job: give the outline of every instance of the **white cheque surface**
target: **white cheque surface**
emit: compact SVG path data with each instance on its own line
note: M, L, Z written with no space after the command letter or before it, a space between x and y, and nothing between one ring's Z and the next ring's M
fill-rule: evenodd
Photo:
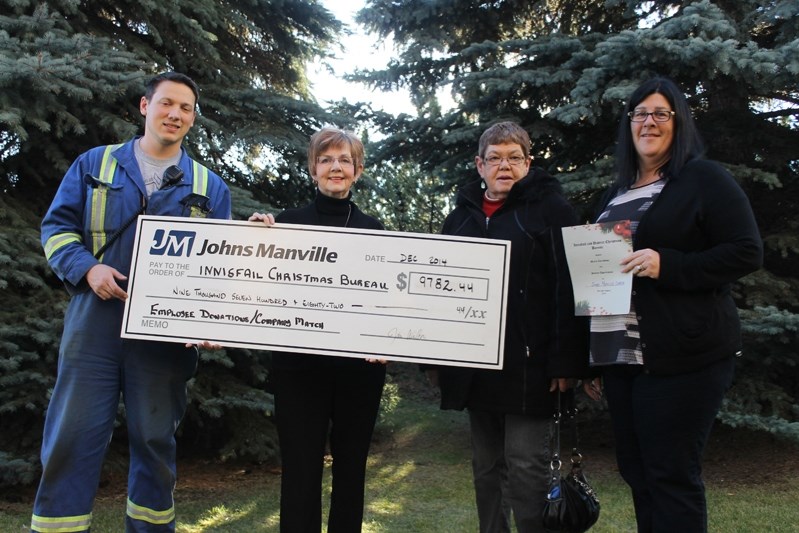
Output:
M122 337L180 342L210 341L229 346L364 358L372 357L409 362L502 369L510 242L436 235L278 224L270 227L248 222L144 216L137 222L137 242L131 267Z

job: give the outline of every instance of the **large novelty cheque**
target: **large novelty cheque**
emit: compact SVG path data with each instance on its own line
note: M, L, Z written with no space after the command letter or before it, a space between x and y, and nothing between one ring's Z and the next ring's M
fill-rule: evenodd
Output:
M166 217L140 216L121 335L127 338L183 342L210 341L225 346L459 366L502 369L510 242L449 236L281 224L267 227L259 223Z

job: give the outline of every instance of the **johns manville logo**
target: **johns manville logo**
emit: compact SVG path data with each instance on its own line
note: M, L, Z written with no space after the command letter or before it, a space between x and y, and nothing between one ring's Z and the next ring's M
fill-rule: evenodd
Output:
M194 231L168 230L168 232L162 229L157 229L154 235L153 243L150 249L150 254L158 256L190 256L196 235Z
M154 234L150 252L151 256L187 257L192 256L196 257L209 256L225 256L252 257L294 261L337 263L338 252L329 250L327 246L321 244L317 244L304 248L287 248L279 246L274 243L241 244L236 242L230 243L225 239L215 242L205 239L198 242L196 250L194 246L196 237L196 231L169 230L157 229Z

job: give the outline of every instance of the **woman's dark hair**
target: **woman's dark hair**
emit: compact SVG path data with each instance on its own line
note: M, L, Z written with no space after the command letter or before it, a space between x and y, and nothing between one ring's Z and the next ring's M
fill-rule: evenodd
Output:
M638 171L638 155L633 141L628 112L632 111L645 99L652 94L658 93L667 99L675 115L671 118L674 122L674 133L670 151L670 158L659 170L664 177L677 176L686 162L703 156L704 146L695 124L685 96L677 85L670 79L663 77L656 77L645 82L634 91L623 111L619 129L616 151L617 184L625 186L633 185Z

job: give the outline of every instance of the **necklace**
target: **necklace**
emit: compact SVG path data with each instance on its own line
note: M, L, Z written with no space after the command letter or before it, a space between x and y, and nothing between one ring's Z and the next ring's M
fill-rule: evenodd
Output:
M663 179L663 176L661 172L657 171L651 174L651 176L642 178L639 171L636 175L636 179L630 189L637 189L657 182Z
M492 198L487 191L484 192L484 197L486 201L497 203L497 202L501 202L504 200L502 199L496 198Z

